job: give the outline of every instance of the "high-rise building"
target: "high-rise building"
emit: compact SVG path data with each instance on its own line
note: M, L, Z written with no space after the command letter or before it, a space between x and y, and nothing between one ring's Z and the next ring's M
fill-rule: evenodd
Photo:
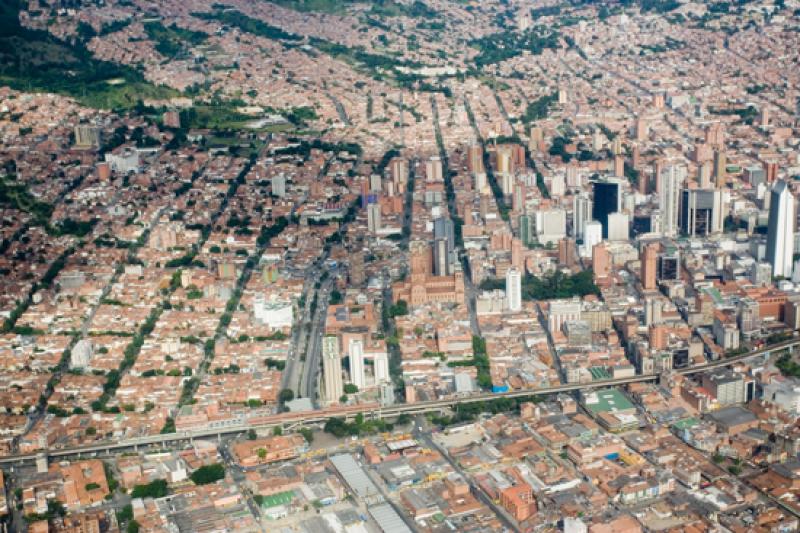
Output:
M101 143L101 132L99 127L89 124L79 124L74 127L75 146L79 148L99 148Z
M477 143L473 143L468 149L467 166L469 171L473 173L481 173L485 172L483 160L483 150L481 145Z
M381 230L381 208L380 204L374 203L369 203L367 207L368 223L368 231L374 234Z
M277 174L272 177L271 182L272 195L282 198L286 196L286 176L282 172Z
M527 214L519 215L519 231L520 239L524 245L528 246L536 242L535 235L535 217Z
M622 198L621 183L616 180L608 180L606 181L597 181L593 182L593 195L592 218L600 223L602 227L602 238L608 238L608 215L612 213L620 211Z
M647 298L645 301L645 326L649 326L652 324L660 324L662 321L662 312L663 302L658 298Z
M591 219L593 206L591 197L587 194L583 193L575 197L574 202L573 231L573 235L578 239L583 239L584 235L585 225Z
M679 209L679 198L680 190L686 174L686 168L675 165L670 165L665 168L660 177L661 181L661 188L659 192L659 208L662 214L662 230L665 235L673 235L677 234Z
M520 271L513 267L506 271L506 297L508 310L513 312L520 311L522 307L521 282L521 276Z
M408 162L405 158L396 157L391 160L389 167L392 181L397 185L399 190L404 190L404 187L408 180Z
M523 268L524 257L523 254L522 241L517 238L512 238L511 247L512 260L511 261L512 266L520 270L524 269Z
M438 156L434 156L429 159L426 163L426 179L429 181L443 181L442 162Z
M658 281L675 281L679 280L680 272L680 252L676 249L659 255L658 260L658 268L657 277Z
M574 262L574 244L572 240L565 237L559 241L558 245L559 259L559 264L568 266L572 266Z
M343 393L342 372L342 363L339 352L339 340L337 336L333 335L325 335L322 340L323 385L324 383L323 397L327 403L338 402Z
M713 233L720 233L723 229L724 214L722 202L723 198L723 191L716 189L683 189L682 194L679 222L681 233L690 237L701 236L706 236Z
M614 155L614 173L615 177L620 178L625 178L624 169L624 155Z
M363 348L363 342L358 339L351 339L349 347L349 354L350 378L352 383L357 386L359 390L365 389L366 384Z
M727 162L726 153L721 150L716 150L714 156L714 176L716 189L725 187L727 180L727 168L726 170Z
M616 213L611 213L608 218L609 223L608 232L608 241L626 241L629 239L630 225L630 218L628 214L623 212L618 212Z
M606 243L602 242L593 246L591 255L592 259L592 266L594 277L599 280L607 278L610 274L610 255L607 248Z
M657 286L656 282L657 280L657 265L658 245L654 244L648 244L645 247L641 255L640 264L641 262L641 281L643 289L647 291L655 290Z
M580 253L581 257L592 257L593 253L593 248L602 241L602 226L597 220L589 220L584 227L585 228L583 240L584 241Z
M487 190L487 176L485 172L476 172L472 175L474 175L474 188L478 193L482 193Z
M391 380L389 367L388 354L384 351L374 354L373 368L375 381L377 384L390 382Z
M792 271L792 261L794 249L795 217L795 199L786 181L780 180L773 186L770 196L770 206L768 224L767 253L767 260L772 266L773 276L791 277Z
M582 306L581 301L577 298L569 299L551 300L549 305L548 314L548 327L551 333L561 330L562 326L565 322L581 320L581 314Z
M536 213L537 238L540 243L545 244L557 241L566 236L566 211L560 209L551 209L544 211L540 211Z

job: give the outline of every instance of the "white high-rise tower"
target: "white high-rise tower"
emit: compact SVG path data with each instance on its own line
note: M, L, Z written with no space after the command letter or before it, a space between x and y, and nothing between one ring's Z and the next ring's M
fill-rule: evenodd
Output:
M662 230L665 235L674 235L677 233L678 223L680 190L686 173L686 168L675 165L670 165L661 173L661 188L659 194L659 206L662 216Z
M510 267L506 273L506 297L508 310L513 312L520 311L522 307L521 282L521 273L514 267Z
M780 180L773 187L771 191L769 217L768 221L767 260L772 266L772 275L790 278L792 274L792 262L794 250L795 210L795 199L785 180Z
M364 389L366 385L363 347L363 343L361 340L351 339L349 347L349 355L350 375L352 383L357 386L359 390Z
M343 393L342 372L342 364L339 352L339 340L337 336L329 335L322 338L322 360L323 364L324 398L326 402L331 403L338 402Z

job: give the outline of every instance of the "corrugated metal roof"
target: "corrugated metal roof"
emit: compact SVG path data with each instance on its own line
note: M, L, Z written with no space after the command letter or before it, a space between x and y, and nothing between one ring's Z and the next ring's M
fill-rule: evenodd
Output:
M377 488L358 464L351 454L340 454L330 458L331 462L351 489L358 496L366 499L380 494Z
M384 533L414 533L406 524L390 504L384 503L369 508L369 513L381 528Z

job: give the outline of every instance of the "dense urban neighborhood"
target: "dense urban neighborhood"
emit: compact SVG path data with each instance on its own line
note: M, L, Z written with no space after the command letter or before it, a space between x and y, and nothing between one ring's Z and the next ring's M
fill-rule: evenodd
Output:
M4 532L63 533L211 532L348 533L555 532L578 533L780 533L800 530L800 8L799 0L373 0L9 0L0 5L0 521Z

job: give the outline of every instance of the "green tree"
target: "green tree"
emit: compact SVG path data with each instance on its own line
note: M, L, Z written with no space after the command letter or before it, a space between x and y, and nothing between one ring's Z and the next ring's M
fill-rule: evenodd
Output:
M294 400L294 391L291 389L284 389L280 391L278 399L280 403L284 404L285 403Z
M314 439L313 431L311 429L307 428L302 428L298 431L304 438L308 444L312 443Z
M210 465L204 465L193 472L190 477L193 482L198 485L203 485L213 483L224 478L225 476L225 469L223 465L219 463L215 463Z
M160 498L166 496L168 492L166 479L157 479L148 484L140 485L135 485L131 493L131 498Z

